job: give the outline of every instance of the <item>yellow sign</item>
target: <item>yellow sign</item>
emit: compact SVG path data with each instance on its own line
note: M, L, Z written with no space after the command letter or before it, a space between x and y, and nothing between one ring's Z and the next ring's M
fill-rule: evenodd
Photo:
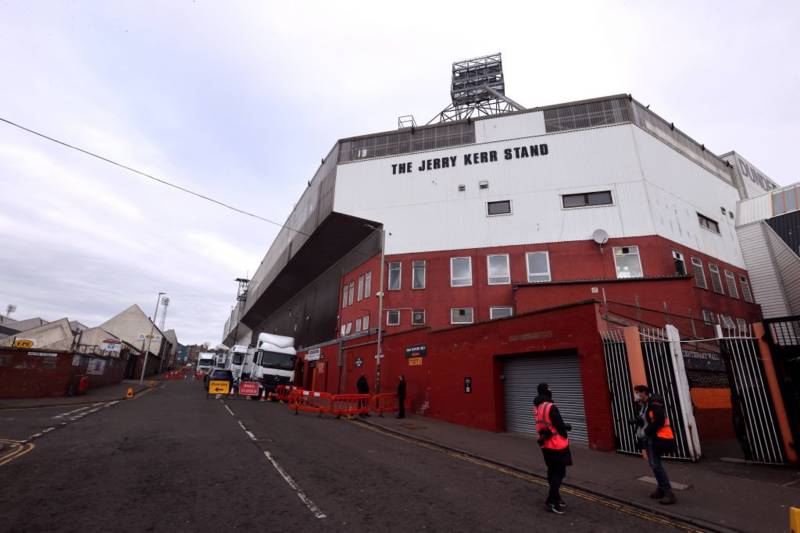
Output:
M208 391L211 394L229 394L230 385L228 381L219 381L215 380L209 382L209 386Z
M423 362L423 358L421 357L413 357L408 359L408 362L409 366L422 366Z
M15 348L31 349L34 345L34 341L26 339L15 339L13 347Z

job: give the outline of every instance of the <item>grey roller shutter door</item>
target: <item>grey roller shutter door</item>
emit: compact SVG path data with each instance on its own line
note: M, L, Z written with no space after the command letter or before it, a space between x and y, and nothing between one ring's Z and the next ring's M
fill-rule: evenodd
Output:
M571 354L520 356L507 359L504 365L504 393L506 424L507 431L532 434L536 434L533 413L533 401L536 395L537 385L542 382L548 383L554 395L554 399L565 422L572 425L572 429L569 433L569 438L574 441L588 443L588 439L579 360L577 355Z

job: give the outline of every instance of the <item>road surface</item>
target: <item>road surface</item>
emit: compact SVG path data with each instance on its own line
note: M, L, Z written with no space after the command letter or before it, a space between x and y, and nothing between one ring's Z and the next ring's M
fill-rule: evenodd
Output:
M569 496L567 515L557 516L544 511L545 486L371 429L356 422L289 413L285 405L236 399L207 399L198 382L169 381L128 401L80 406L0 411L0 437L5 446L0 452L0 532L105 531L219 532L224 531L406 531L571 531L670 530L669 525L614 509L600 502Z

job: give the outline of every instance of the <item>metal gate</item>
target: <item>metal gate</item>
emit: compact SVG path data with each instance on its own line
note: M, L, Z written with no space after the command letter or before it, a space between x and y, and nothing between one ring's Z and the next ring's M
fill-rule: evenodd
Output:
M785 439L791 437L794 443L795 451L800 443L800 316L795 316L764 320L771 352L779 390L782 397L787 419L788 431L791 435L784 435Z
M756 338L749 326L746 331L726 330L727 336L723 336L721 328L717 325L721 354L726 365L731 386L731 393L734 417L741 420L745 435L740 437L746 458L755 462L774 464L786 463L782 441L775 411L771 398Z
M504 366L504 394L506 425L507 431L535 434L535 420L533 414L533 401L537 393L537 384L544 382L548 383L563 419L572 426L569 436L572 441L588 443L588 437L579 360L576 354L517 356L506 359Z
M698 433L692 409L688 381L683 363L678 332L673 326L667 326L665 330L644 328L638 330L638 340L647 380L652 390L663 397L676 440L676 452L668 456L683 459L698 460L701 455ZM629 356L622 330L611 330L602 333L607 374L617 450L624 453L640 453L636 444L636 427L627 422L637 415L633 397L633 387L629 367Z

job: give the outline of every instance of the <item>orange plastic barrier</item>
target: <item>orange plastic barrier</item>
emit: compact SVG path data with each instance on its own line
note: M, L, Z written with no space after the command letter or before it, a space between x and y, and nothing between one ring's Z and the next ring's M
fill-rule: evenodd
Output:
M395 412L399 410L399 405L397 393L382 393L373 396L372 398L371 407L372 411L380 416L385 412Z
M281 402L289 402L291 393L297 391L302 391L303 389L299 387L293 386L282 385L278 385L275 390L274 396Z
M289 409L294 411L296 415L299 411L316 413L320 416L325 413L330 413L331 409L333 396L329 393L300 390L295 390L289 394Z
M338 417L342 415L351 416L365 414L369 413L372 397L368 394L341 394L333 396L332 402L332 413Z

